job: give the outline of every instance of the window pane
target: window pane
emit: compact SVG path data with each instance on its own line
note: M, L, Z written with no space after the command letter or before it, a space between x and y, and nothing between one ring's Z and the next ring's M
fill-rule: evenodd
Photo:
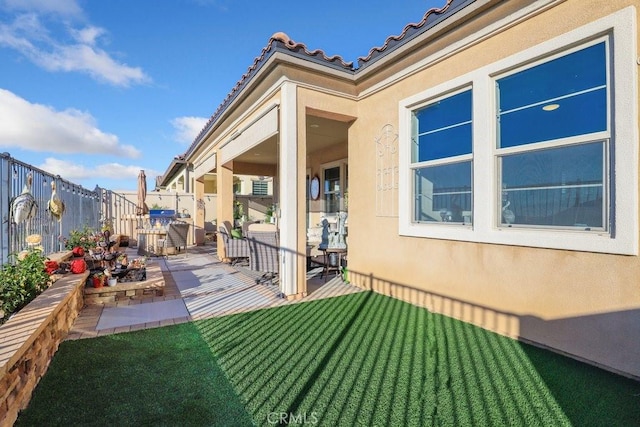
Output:
M471 162L467 161L439 166L421 168L414 171L414 184L415 204L414 221L424 221L470 223L472 215L472 198L471 183L472 169Z
M471 125L472 113L471 91L469 90L439 101L414 112L415 132L414 139L417 143L412 154L412 162L419 162L444 158L471 153L472 129Z
M324 170L324 187L325 213L335 213L340 211L340 167L339 166Z
M499 147L508 147L607 130L606 52L605 42L598 44L498 80L496 84L499 106L498 118L499 138Z
M542 150L501 157L502 177L501 224L536 225L591 228L604 228L604 176L605 172L604 161L604 142L602 142Z
M324 172L324 189L325 193L339 191L340 181L340 167L333 167L335 168L326 169Z
M268 182L266 181L252 181L252 194L255 195L267 195L268 193Z

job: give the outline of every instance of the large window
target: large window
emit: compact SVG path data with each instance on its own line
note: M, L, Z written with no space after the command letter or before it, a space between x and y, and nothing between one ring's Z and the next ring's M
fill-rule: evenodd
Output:
M414 111L412 115L412 137L411 168L413 172L414 211L413 222L437 222L470 223L472 213L472 93L470 89L461 92L438 99Z
M608 96L607 43L601 40L595 44L527 68L496 80L498 156L500 167L500 224L510 226L544 226L578 228L586 230L601 230L607 228L608 143Z
M640 231L638 158L640 150L635 9L626 8L582 27L430 87L399 102L399 233L406 236L534 247L635 255L639 252ZM422 83L417 76L414 84Z

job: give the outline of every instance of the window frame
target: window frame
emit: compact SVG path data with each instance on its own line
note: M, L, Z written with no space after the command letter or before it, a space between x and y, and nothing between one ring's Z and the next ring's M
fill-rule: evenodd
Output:
M493 76L492 83L495 89L499 80L550 62L587 48L592 47L601 43L605 43L605 57L609 60L606 64L606 101L607 105L606 118L606 129L601 131L586 133L568 137L509 146L501 148L498 127L498 120L495 118L495 152L497 188L496 192L499 196L502 191L502 159L509 156L530 153L537 153L549 149L577 146L593 143L600 143L604 144L603 163L603 173L604 177L603 188L603 226L582 228L575 226L558 226L535 224L502 224L501 201L497 196L498 203L495 207L496 211L496 227L501 228L524 228L537 229L568 230L603 233L609 231L610 226L611 208L610 191L615 185L614 176L610 162L611 133L611 88L612 84L610 52L611 38L608 34L592 39L556 53L522 65L506 72ZM499 114L499 107L497 101L493 111L497 118ZM549 100L539 104L554 102Z
M346 211L345 202L345 192L348 192L348 169L347 171L348 164L347 159L341 159L335 161L322 164L320 170L320 184L321 190L319 200L323 201L322 204L323 215L331 218L336 217L339 212L343 210ZM338 192L331 192L327 193L325 190L325 173L327 169L339 168L339 184L340 188ZM326 194L337 194L339 209L335 212L328 212L327 207Z
M544 248L631 255L638 255L638 78L636 58L637 46L635 8L628 7L542 43L406 98L399 102L399 235L406 236ZM525 227L500 227L499 209L501 194L499 187L499 155L510 152L511 148L497 149L495 81L516 70L563 55L603 39L608 38L609 99L608 104L608 131L598 136L590 134L590 141L609 139L607 182L607 227L603 230L576 230L567 228ZM473 221L471 227L459 226L443 227L439 224L413 223L413 191L411 161L411 120L412 112L429 101L457 89L472 86L472 103L473 134L472 143L473 165ZM555 145L562 146L579 142L574 137L549 142L527 144L527 150Z
M412 194L414 194L412 201L412 212L411 221L417 224L434 224L448 226L459 226L470 227L473 221L473 119L473 111L472 109L470 122L472 130L470 152L466 154L462 154L421 161L411 159L410 167L412 178ZM470 164L471 172L470 192L472 197L470 214L471 218L470 222L460 221L453 222L441 221L431 221L419 220L415 218L416 204L417 197L415 194L415 175L417 170L432 167L445 166L455 164L468 163ZM471 106L473 109L473 89L471 85L466 85L431 98L421 103L414 106L411 110L411 141L410 156L412 157L416 144L419 153L419 139L420 133L415 127L417 122L415 118L416 112L436 103L441 101L469 91L471 96Z

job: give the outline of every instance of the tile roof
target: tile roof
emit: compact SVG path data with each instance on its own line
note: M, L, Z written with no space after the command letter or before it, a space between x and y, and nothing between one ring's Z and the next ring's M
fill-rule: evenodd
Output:
M388 37L382 46L373 48L369 52L367 56L358 58L359 69L354 68L353 62L345 62L341 56L337 55L329 56L321 49L310 50L303 44L291 40L288 35L282 32L273 33L267 44L242 76L207 122L188 149L181 157L185 157L194 150L200 140L208 131L216 121L238 95L244 87L273 54L280 51L292 56L307 60L349 73L354 74L372 64L405 43L421 34L455 12L476 0L447 0L443 7L429 9L424 15L420 22L406 25L400 35Z
M388 37L383 45L379 47L375 47L370 50L367 56L359 57L358 62L359 65L358 70L362 69L374 62L381 57L386 55L405 43L423 33L458 10L475 1L476 0L447 0L445 5L440 8L432 8L427 11L420 22L406 25L403 30L399 35Z
M353 62L345 62L343 58L339 55L327 56L323 50L319 49L311 51L302 43L298 43L290 39L288 35L283 32L277 32L272 35L267 44L256 58L245 74L243 74L239 80L219 106L210 118L187 151L184 156L194 148L196 143L200 140L220 115L235 98L244 86L257 72L270 56L279 51L287 51L295 56L321 63L349 72L353 72Z
M345 62L340 55L327 56L324 51L320 49L316 49L312 51L308 50L305 44L296 42L290 39L288 35L282 32L277 32L271 36L270 43L279 42L290 51L295 52L301 52L310 57L320 58L325 61L336 64L347 70L353 70L353 62Z

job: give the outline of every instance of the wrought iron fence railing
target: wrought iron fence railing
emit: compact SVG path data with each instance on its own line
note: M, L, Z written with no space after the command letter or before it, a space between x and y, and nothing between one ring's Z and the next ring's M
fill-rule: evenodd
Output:
M0 229L0 261L4 264L10 261L10 255L28 248L27 236L40 235L40 242L36 244L41 246L46 255L64 249L63 239L68 236L71 230L80 229L86 226L99 231L104 216L102 211L104 190L97 188L91 191L81 186L13 158L7 153L1 153L0 158L0 217L2 221ZM26 214L14 201L23 193L31 194L35 207ZM64 212L59 219L52 214L48 204L54 195L64 203Z

